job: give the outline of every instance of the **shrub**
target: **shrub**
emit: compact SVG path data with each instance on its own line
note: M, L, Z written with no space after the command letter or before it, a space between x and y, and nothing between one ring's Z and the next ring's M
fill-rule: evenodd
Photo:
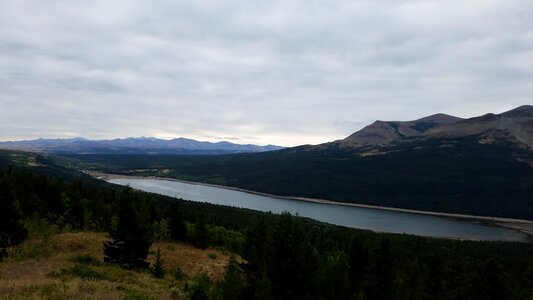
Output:
M154 276L155 277L160 279L164 277L165 272L164 268L163 261L161 258L160 248L159 250L158 248L156 255L156 259L153 265L152 269L152 273Z
M180 281L186 278L187 276L179 267L173 268L175 269L170 270L170 274L172 275L175 280L180 280Z
M94 257L89 254L76 254L71 257L70 256L70 261L80 264L87 265L98 265L99 263Z

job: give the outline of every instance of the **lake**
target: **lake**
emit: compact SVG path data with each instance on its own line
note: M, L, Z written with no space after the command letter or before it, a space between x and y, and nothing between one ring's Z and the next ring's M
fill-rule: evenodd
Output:
M377 232L402 233L424 236L482 240L522 241L528 238L525 234L512 230L494 226L485 225L475 221L384 210L368 208L362 208L331 204L316 203L282 198L271 197L217 187L159 179L132 178L110 179L110 183L121 185L128 185L135 189L193 201L245 208L266 212L279 213L285 211L305 217L332 224L355 228L372 230Z

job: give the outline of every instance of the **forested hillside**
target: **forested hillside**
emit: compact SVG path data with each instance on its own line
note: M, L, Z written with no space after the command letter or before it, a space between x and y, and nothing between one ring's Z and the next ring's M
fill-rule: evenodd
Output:
M304 146L266 153L216 156L212 157L202 156L128 155L84 155L70 156L68 163L83 168L102 170L106 172L133 175L153 175L218 184L278 195L320 198L337 201L433 211L516 218L533 219L533 168L527 162L533 159L532 151L520 149L509 143L480 144L475 136L445 139L415 140L406 145L401 144L380 148L381 153L366 156L367 149L351 149L332 144L317 146Z
M329 225L285 214L277 215L225 207L195 203L134 191L130 189L109 185L59 167L21 167L22 158L17 166L2 168L0 175L2 190L0 202L4 216L0 227L2 237L16 232L17 238L2 244L5 263L0 263L0 277L3 265L9 262L17 251L17 244L24 243L25 233L37 227L55 226L59 232L106 231L111 239L102 246L105 265L117 265L136 271L141 277L146 267L147 249L154 240L182 240L201 248L212 246L229 251L243 258L228 263L224 280L214 282L204 277L188 279L194 288L182 291L192 299L527 299L533 295L533 243L481 242L458 241L389 234L380 234ZM93 263L89 263L66 272L64 276L78 277L84 280L111 280L102 272L101 262ZM156 278L167 278L172 275L164 272L164 261L160 261L159 274L155 263L149 267ZM49 170L53 174L63 170L63 176L43 175ZM125 254L118 259L113 259L114 251Z

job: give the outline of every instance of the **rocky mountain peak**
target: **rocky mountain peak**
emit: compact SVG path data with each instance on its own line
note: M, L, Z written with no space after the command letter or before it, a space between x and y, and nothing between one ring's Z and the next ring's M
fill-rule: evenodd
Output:
M490 143L505 139L514 143L519 144L523 147L528 147L533 148L533 106L529 105L524 105L500 114L488 113L478 117L464 119L441 113L435 114L412 121L376 121L351 135L343 140L337 142L342 146L347 147L382 146L397 142L403 141L408 138L417 137L423 138L472 136L479 135L480 142L486 143Z
M352 147L373 146L381 146L409 137L421 136L424 132L430 129L441 125L453 123L463 119L457 117L441 113L439 113L419 119L411 121L376 121L357 132L356 132L340 142L342 146Z

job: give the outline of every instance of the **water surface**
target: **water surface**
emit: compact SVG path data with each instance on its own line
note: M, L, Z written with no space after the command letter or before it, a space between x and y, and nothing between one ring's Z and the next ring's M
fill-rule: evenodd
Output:
M528 236L517 231L493 226L488 226L474 221L449 218L367 208L362 208L331 204L315 203L296 200L271 197L216 187L159 179L125 178L123 179L112 179L108 182L121 185L127 185L140 190L193 201L239 207L268 212L279 213L286 211L323 222L355 228L366 229L379 232L402 233L424 236L482 240L524 241Z

